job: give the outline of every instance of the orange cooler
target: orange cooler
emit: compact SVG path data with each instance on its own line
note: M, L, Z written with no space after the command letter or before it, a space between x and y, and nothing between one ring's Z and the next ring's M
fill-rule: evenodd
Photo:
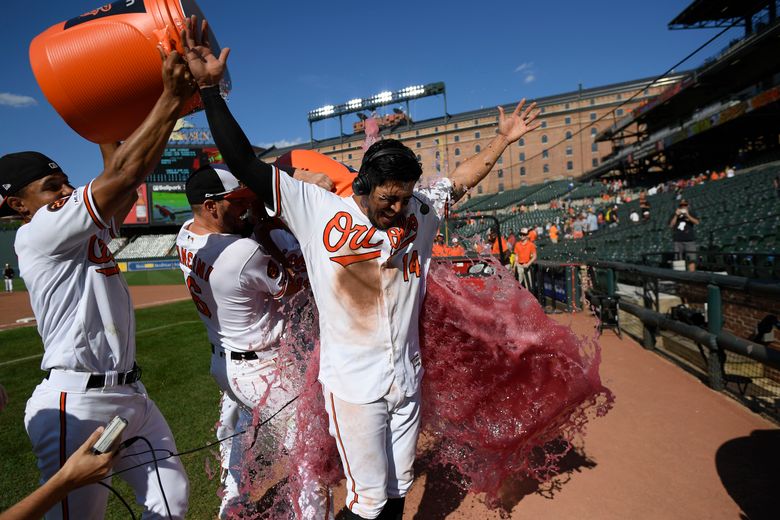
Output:
M51 27L33 40L30 46L30 61L36 80L47 99L68 125L85 138L96 143L112 142L126 139L140 124L151 110L162 92L161 61L156 47L160 44L168 49L172 40L178 51L182 52L179 34L187 17L194 14L203 19L201 11L193 0L122 0L103 6ZM186 104L181 115L186 115L202 108L200 97L196 94ZM217 55L219 51L215 36L210 32L209 37ZM229 77L226 73L222 88L226 93L229 88Z

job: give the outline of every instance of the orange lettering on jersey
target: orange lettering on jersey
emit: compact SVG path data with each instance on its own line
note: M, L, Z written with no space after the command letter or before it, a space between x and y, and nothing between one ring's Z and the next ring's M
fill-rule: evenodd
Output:
M95 235L93 235L90 239L88 246L88 258L90 262L98 264L106 264L114 262L113 266L98 269L95 271L108 277L119 274L119 270L115 263L113 255L104 242Z
M354 251L361 249L372 249L381 245L384 241L371 242L377 229L373 227L369 228L360 224L353 224L352 214L343 211L337 213L328 223L325 227L323 235L323 243L328 252L338 252L349 240L349 247ZM345 267L350 264L380 257L380 251L343 255L336 257L331 257L331 260Z

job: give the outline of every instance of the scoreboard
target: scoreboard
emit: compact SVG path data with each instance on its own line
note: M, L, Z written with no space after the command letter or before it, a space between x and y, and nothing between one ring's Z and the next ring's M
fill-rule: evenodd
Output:
M147 182L185 182L192 172L207 164L222 162L221 154L214 145L191 145L187 146L169 146L165 148L160 162L155 168L152 174L147 177Z

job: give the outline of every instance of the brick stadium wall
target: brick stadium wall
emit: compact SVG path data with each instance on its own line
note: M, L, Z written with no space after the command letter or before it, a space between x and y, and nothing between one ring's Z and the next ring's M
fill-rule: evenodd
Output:
M758 323L768 314L780 315L780 300L767 296L757 296L738 291L721 289L721 293L724 318L724 328L739 337L749 339L753 337ZM696 308L702 311L707 300L707 287L703 285L679 283L678 291L684 302L691 307ZM780 381L780 372L765 366L766 376L776 381ZM775 336L775 340L769 344L769 347L780 351L780 337Z

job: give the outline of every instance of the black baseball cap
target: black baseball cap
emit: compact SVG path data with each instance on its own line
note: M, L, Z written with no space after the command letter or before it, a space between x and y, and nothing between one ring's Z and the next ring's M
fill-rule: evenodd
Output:
M6 154L0 158L0 217L13 215L14 211L5 204L8 197L14 194L31 183L42 178L55 173L64 173L57 163L42 153L31 151Z
M243 198L255 198L254 193L246 187L242 187L239 182L224 165L209 165L201 168L192 173L186 183L185 190L189 204L201 204L209 199L215 200Z

